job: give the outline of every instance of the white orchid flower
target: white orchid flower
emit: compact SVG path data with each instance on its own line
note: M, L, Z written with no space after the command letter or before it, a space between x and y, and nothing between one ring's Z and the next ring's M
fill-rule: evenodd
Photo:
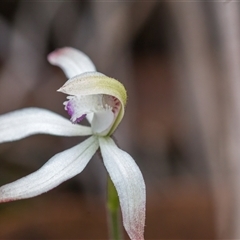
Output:
M124 86L116 80L108 77L96 71L95 67L91 60L83 53L73 48L66 47L55 51L48 56L48 59L51 64L61 67L69 79L58 91L69 95L64 103L65 109L71 117L71 122L59 115L48 110L37 108L28 108L8 113L0 116L0 142L5 142L17 140L27 137L34 134L47 134L61 136L84 136L91 135L88 139L77 145L54 156L43 165L40 169L33 173L18 180L0 187L0 202L5 202L34 197L50 190L67 180L80 173L86 166L99 147L103 158L103 162L117 191L121 208L124 227L131 239L143 239L145 219L145 204L146 200L145 185L141 172L133 159L129 154L118 148L110 136L118 126L124 114L124 110L127 96ZM78 124L85 116L89 122L91 127Z

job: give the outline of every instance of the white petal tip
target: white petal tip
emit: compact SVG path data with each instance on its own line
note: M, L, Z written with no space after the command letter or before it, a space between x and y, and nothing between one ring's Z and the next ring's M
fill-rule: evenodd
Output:
M5 199L1 200L0 198L0 203L5 203L18 200L19 199Z
M52 64L53 64L53 57L51 52L47 57L48 62Z
M51 53L47 56L48 61L53 65L58 66L63 70L67 77L67 78L71 78L77 75L81 74L85 72L89 72L96 71L96 69L94 65L88 56L82 52L78 50L71 47L63 47L65 48L61 48L57 49Z
M57 49L49 54L48 54L47 58L49 62L50 63L54 65L57 64L58 58L59 56L63 54L67 49L68 51L68 47L64 47L66 48L61 48Z
M11 191L9 191L8 186L10 184L7 184L3 186L0 189L0 203L5 203L15 201L20 199L21 198L15 197L11 197Z
M54 64L55 63L56 55L56 51L53 52L49 54L48 53L47 60L50 62L48 63Z

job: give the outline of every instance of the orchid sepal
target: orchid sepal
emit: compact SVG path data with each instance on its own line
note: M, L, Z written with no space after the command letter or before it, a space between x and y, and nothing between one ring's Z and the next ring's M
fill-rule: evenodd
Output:
M104 164L116 189L117 190L121 207L123 219L123 224L127 232L131 239L144 240L145 215L146 195L145 183L143 177L139 168L131 156L126 152L117 147L117 146L111 137L99 137L99 143Z
M98 139L94 136L92 136L87 139L81 143L71 148L59 153L55 155L50 159L38 170L30 174L11 183L4 185L0 187L0 203L29 198L39 195L48 191L54 188L59 185L63 182L73 177L78 174L83 170L97 150L99 146Z
M81 51L73 48L71 47L65 47L63 48L57 49L49 54L48 57L48 61L53 65L60 67L64 72L67 77L70 78L84 72L91 72L96 71L96 67L95 66L89 57Z
M16 110L9 113L4 114L0 116L0 143L13 141L22 139L31 135L40 134L46 134L60 136L86 136L92 134L92 129L89 127L81 125L74 125L69 122L69 120L55 113L45 109L37 108L25 108L20 110Z

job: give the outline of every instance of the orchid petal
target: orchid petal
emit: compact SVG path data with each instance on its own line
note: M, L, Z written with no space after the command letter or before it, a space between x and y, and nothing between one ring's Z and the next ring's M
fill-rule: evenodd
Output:
M98 141L96 137L92 136L83 142L69 149L55 155L45 164L41 168L35 172L14 182L5 185L0 188L0 202L5 202L22 199L29 198L39 195L52 189L60 184L65 181L73 177L81 172L85 167L95 153L99 146Z
M130 238L135 240L137 239L139 240L144 239L143 232L144 232L145 216L145 210L146 198L145 185L144 180L140 171L138 167L135 162L130 155L117 147L113 140L109 137L99 137L99 142L104 164L115 186L118 193L123 219L123 223L126 230Z
M109 131L106 135L111 135L117 127L121 121L124 115L124 111L127 99L126 91L123 85L118 81L112 78L106 76L98 72L93 72L91 73L84 73L76 76L68 80L58 91L65 93L65 94L77 96L86 95L103 94L112 96L116 98L120 101L121 105L118 115L116 118L114 123Z
M26 109L18 110L4 114L0 116L0 143L10 141L18 140L27 136L35 134L47 134L61 136L84 136L89 135L93 132L90 127L72 124L70 121L55 113L44 109L36 108L24 108Z
M48 61L53 65L55 65L61 67L67 77L70 78L82 73L96 71L96 69L89 57L82 52L76 49L70 47L66 47L64 48L58 49L54 51L48 55Z

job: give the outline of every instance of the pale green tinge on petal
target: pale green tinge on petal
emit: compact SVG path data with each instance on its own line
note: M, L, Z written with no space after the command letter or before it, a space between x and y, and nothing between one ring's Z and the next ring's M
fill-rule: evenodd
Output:
M119 199L122 212L124 226L130 238L134 240L139 240L144 239L145 212L146 198L145 184L141 172L135 162L130 155L117 147L113 140L109 137L99 137L99 142L104 164L115 186L119 196Z
M83 73L96 71L96 69L94 65L88 56L82 52L76 49L69 47L63 47L65 48L61 48L54 51L48 55L48 61L53 65L55 65L61 67L67 77L70 78Z
M74 77L68 80L58 91L62 92L66 94L75 96L86 95L103 94L112 96L117 98L121 103L121 108L116 118L114 123L109 131L106 135L111 135L115 130L121 121L124 115L124 112L127 99L127 95L126 90L122 84L118 81L114 79L97 72L91 73L84 73Z
M90 127L72 124L70 121L57 114L47 110L38 108L27 108L19 110L4 114L0 116L0 143L22 139L23 138L35 134L47 134L61 136L84 136L91 135L92 131Z
M14 182L5 185L0 188L0 202L7 202L21 199L30 198L39 195L52 189L60 184L65 181L73 177L81 172L85 167L95 153L99 146L98 141L96 137L92 136L80 144L75 146L72 148L59 153L54 156L45 164L37 171Z

